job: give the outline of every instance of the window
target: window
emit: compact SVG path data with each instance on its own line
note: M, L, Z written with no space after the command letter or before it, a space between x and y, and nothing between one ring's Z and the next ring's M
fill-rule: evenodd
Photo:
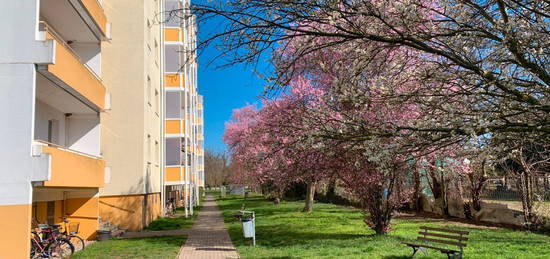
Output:
M179 27L180 25L182 14L181 10L180 2L176 0L165 0L164 6L165 8L165 13L164 18L165 26L170 27Z
M159 104L160 102L159 97L159 93L158 89L155 89L155 111L158 115L159 113Z
M47 224L54 224L55 220L55 201L48 201L47 204L47 219L46 217Z
M159 156L160 151L159 142L157 141L155 141L155 157L154 162L155 160L155 165L158 166L159 162L160 154Z
M165 45L165 71L168 72L175 73L179 72L180 68L181 68L180 61L180 46L178 45Z
M151 84L152 84L150 76L148 74L147 79L147 101L149 105L150 107L151 105L151 96L152 88Z
M181 163L180 159L181 147L181 142L179 138L166 138L166 165L180 165Z
M166 105L166 118L170 119L181 118L181 93L179 92L166 92L166 101L165 99Z
M151 147L152 149L151 142L151 136L149 133L147 136L147 160L150 161L151 161Z
M52 120L48 120L48 124L47 141L51 143L57 144L61 144L59 143L58 132L59 132L58 121L54 119L50 119Z

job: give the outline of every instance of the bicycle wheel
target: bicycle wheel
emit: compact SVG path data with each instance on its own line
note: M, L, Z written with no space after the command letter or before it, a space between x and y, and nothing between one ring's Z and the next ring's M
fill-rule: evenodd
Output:
M30 242L31 242L30 259L39 258L42 256L42 251L41 253L42 248L40 244L40 238L37 233L32 233L32 236Z
M31 240L31 244L30 257L32 259L37 257L38 249L34 241Z
M85 248L85 244L84 240L80 237L76 235L70 235L69 239L70 241L73 245L76 251L83 250Z
M74 251L74 247L72 243L67 239L62 238L64 239L59 239L54 241L49 244L48 245L47 250L51 258L68 258L73 255Z

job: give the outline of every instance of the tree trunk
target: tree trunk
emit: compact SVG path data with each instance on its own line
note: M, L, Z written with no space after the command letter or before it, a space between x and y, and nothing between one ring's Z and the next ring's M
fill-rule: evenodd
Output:
M303 212L312 212L313 210L314 197L315 193L315 188L316 182L312 181L307 184L307 189L306 196L305 205L302 211Z
M421 183L420 174L419 170L414 170L413 178L414 184L414 191L412 203L412 207L415 211L420 212L422 209L421 199L420 199L422 191Z
M519 175L518 187L522 201L523 212L524 220L526 224L526 229L530 229L534 226L530 226L534 223L533 202L533 193L532 186L531 177L527 169Z
M436 209L438 213L445 217L450 217L448 205L447 200L446 188L444 179L443 172L429 172L429 175L432 181L431 188L434 199L434 204Z

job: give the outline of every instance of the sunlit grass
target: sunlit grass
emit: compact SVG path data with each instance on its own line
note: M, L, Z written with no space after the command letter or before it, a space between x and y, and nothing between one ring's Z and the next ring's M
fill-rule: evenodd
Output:
M223 213L230 235L242 258L378 258L389 259L410 258L412 249L400 243L402 241L411 241L416 238L420 226L429 226L448 227L470 231L470 239L467 243L464 258L483 258L487 259L500 258L523 258L527 259L536 258L550 258L550 237L543 235L505 229L493 228L418 218L398 218L393 221L393 230L389 236L377 236L362 222L362 215L359 211L329 204L316 203L312 213L304 213L300 212L303 206L302 202L283 202L278 206L258 196L254 196L245 201L239 195L217 200ZM244 202L246 209L256 211L257 219L256 225L257 241L257 246L252 248L250 239L243 238L241 225L233 216L241 207ZM436 250L430 250L428 256L422 255L415 258L427 259L432 258L448 258Z
M176 257L180 248L186 240L186 236L165 236L163 237L153 237L129 239L115 239L101 242L97 242L76 253L70 258L81 259L108 259L143 258L168 258L172 259Z

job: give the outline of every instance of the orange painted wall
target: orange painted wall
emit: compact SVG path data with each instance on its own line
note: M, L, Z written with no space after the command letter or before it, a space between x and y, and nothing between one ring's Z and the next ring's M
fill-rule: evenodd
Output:
M52 175L50 181L44 181L44 186L61 187L102 187L104 184L104 179L105 161L100 159L96 159L70 152L47 146L43 146L43 152L51 154L51 169Z
M181 133L181 129L180 126L181 120L166 120L165 123L165 128L166 134L179 134Z
M95 22L100 28L102 30L103 34L106 34L106 28L107 20L106 16L102 7L98 2L97 0L81 0L81 1L88 12Z
M157 218L161 213L160 194L156 193L157 194L139 195L104 196L99 198L99 214L103 221L108 221L112 224L124 229L132 231L138 231L149 224L153 220ZM147 207L144 208L144 199L147 199Z
M83 65L75 55L56 40L56 44L55 64L51 65L48 65L48 71L53 74L97 106L102 109L105 108L105 96L106 90L102 83ZM56 39L49 33L46 34L46 39Z
M76 222L80 223L79 230L79 236L85 239L91 240L95 240L96 236L96 231L98 228L98 218L99 214L98 201L98 197L92 197L88 198L78 198L68 199L64 201L60 200L55 201L54 224L58 224L64 226L63 217L68 218L69 222ZM39 223L47 223L47 202L35 202L33 205L33 215Z
M165 170L165 181L170 182L174 181L178 181L182 180L181 177L180 171L180 167L167 167Z
M165 37L165 41L181 41L180 38L180 29L174 28L166 28L165 31L164 35Z
M165 86L168 87L180 87L180 74L165 74Z
M3 232L0 236L0 247L2 248L0 251L0 258L18 259L29 258L30 245L31 213L32 209L31 204L24 204L20 205L4 205L0 206L0 228Z
M69 199L65 201L65 214L69 220L69 222L80 222L79 231L79 236L86 239L90 240L94 240L96 237L96 232L98 228L99 206L99 197L93 197L89 198L79 198Z

